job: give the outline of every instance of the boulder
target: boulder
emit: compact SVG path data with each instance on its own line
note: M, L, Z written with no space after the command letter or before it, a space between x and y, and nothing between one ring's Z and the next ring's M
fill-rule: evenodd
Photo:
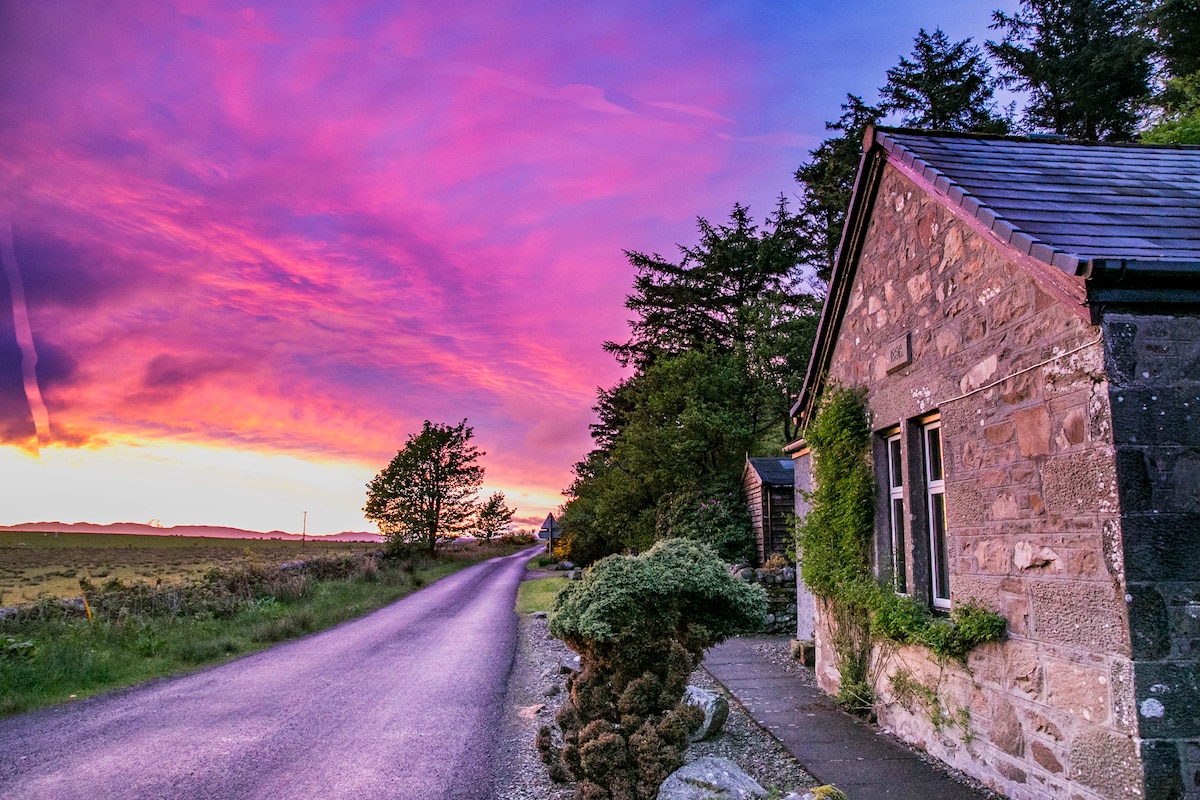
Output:
M704 713L704 720L700 727L692 734L691 741L700 741L719 732L728 716L729 708L727 699L721 694L695 686L690 685L685 689L684 701L690 705L700 708Z
M559 571L568 571L574 569L574 565L573 562L567 561L561 561L556 565L555 569Z
M704 757L684 766L670 775L660 787L656 800L748 800L768 797L768 793L761 786L729 759L714 757Z

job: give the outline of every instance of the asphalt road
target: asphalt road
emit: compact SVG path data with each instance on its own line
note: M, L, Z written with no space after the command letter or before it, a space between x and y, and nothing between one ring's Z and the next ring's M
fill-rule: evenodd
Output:
M488 798L494 796L492 768L497 734L502 731L506 686L516 648L515 594L526 562L533 550L470 567L368 616L224 665L63 706L0 720L0 798L26 800L184 798L188 800L380 798Z

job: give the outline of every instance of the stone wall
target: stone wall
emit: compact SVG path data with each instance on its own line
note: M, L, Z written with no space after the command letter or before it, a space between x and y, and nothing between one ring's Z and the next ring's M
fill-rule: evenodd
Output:
M1200 318L1193 316L1138 315L1113 312L1102 319L1108 345L1109 399L1112 407L1131 632L1135 702L1148 797L1200 799Z
M746 564L735 564L730 569L731 574L749 582L759 583L766 590L768 605L767 615L762 633L769 634L791 634L796 630L797 610L797 576L795 568L789 567L770 569L755 568Z
M882 178L830 369L829 383L866 386L875 431L900 428L910 478L921 457L918 421L926 414L940 413L944 451L952 603L975 599L1008 617L1006 641L977 648L966 665L939 664L922 647L876 648L872 667L880 723L1013 798L1144 799L1138 748L1112 421L1101 334L1083 311L1039 284L1009 250L955 215L889 164ZM905 480L907 586L918 599L929 598L929 555L922 511L926 497ZM818 679L827 691L836 691L838 677L825 616L817 614ZM885 515L877 521L880 565L891 562Z

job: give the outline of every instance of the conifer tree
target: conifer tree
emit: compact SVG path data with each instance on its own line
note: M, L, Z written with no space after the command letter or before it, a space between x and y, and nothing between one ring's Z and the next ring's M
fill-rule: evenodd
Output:
M939 26L931 34L922 28L915 39L911 59L902 56L898 65L887 71L887 82L880 90L881 108L888 113L900 112L902 125L923 129L1006 133L1009 127L1006 119L999 114L994 97L995 79L982 51L970 38L953 43Z

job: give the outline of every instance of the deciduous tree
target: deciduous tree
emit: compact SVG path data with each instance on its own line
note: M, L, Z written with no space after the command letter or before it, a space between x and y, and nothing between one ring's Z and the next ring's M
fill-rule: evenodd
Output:
M363 508L366 518L378 524L380 531L387 539L389 549L396 551L412 546L422 547L432 554L440 537L454 536L469 530L476 520L477 496L485 470L477 462L484 453L470 443L474 433L464 420L457 425L435 424L426 419L420 433L410 435L405 444L387 466L367 486L367 505Z
M489 540L507 530L511 524L515 509L506 506L504 492L495 492L479 507L475 529L478 535L485 540Z

